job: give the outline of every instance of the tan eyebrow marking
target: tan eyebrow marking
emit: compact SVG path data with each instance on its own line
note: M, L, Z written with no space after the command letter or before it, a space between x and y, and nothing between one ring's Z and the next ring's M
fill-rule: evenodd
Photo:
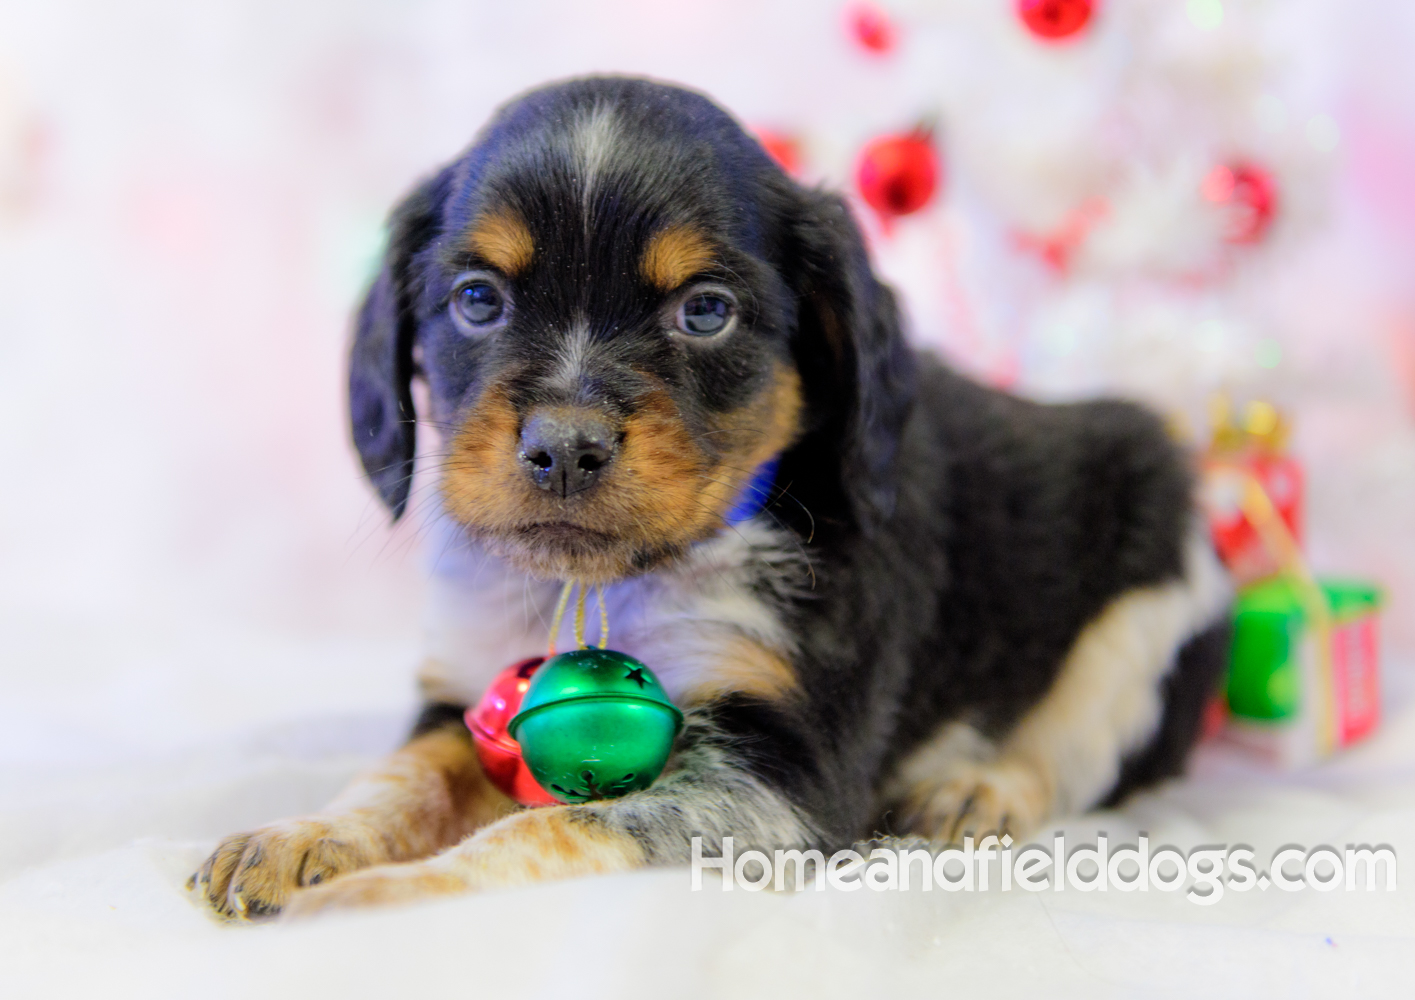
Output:
M534 243L531 233L523 221L508 210L496 210L480 218L468 236L468 244L473 251L509 277L515 276L530 264L534 253Z
M649 241L640 263L640 271L648 282L663 291L671 291L707 266L712 261L712 244L692 226L681 225L667 228L655 234Z

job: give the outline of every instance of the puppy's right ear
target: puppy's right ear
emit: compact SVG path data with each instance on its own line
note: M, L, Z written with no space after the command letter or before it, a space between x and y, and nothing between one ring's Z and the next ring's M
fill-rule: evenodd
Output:
M442 208L451 173L444 171L421 184L394 210L389 223L389 237L383 263L359 310L349 363L349 408L353 440L366 473L396 522L405 510L411 488L416 440L416 422L411 389L413 344L417 326L412 266L415 256L436 237L441 225Z

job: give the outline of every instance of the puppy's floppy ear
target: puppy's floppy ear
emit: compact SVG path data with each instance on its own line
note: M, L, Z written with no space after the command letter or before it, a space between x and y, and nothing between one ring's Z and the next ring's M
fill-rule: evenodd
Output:
M411 266L414 258L437 234L449 177L445 171L421 184L397 207L390 218L388 243L381 268L365 297L358 313L349 366L349 400L352 435L364 470L396 521L406 507L411 487L416 440L416 421L411 390L413 343L417 325L414 310L417 289L412 286Z
M859 229L841 197L817 191L800 191L801 207L794 226L795 281L799 302L796 355L812 406L823 415L820 432L841 438L832 450L841 455L840 485L856 522L867 534L893 513L897 490L896 462L901 432L913 400L915 381L914 358L902 335L896 302L892 290L875 279Z

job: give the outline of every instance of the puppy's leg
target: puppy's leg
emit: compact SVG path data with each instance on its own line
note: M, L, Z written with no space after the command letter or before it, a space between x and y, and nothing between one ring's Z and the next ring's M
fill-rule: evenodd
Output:
M1050 690L999 743L992 743L964 723L950 723L902 763L885 796L909 833L952 841L966 832L1005 831L1024 837L1051 816L1089 808L1118 783L1123 760L1155 734L1164 706L1164 681L1183 645L1223 613L1230 591L1227 578L1205 540L1197 538L1190 545L1184 577L1178 582L1135 590L1118 597L1080 633Z
M228 917L255 918L278 913L294 891L370 865L427 857L515 807L485 778L458 708L431 705L408 743L371 772L361 775L322 812L306 817L278 822L258 830L226 838L188 883L218 912Z
M502 819L434 858L410 864L378 866L301 892L292 899L287 914L300 917L330 908L404 903L426 897L689 861L692 836L703 836L706 851L714 852L722 836L734 836L737 850L801 847L813 839L809 822L788 802L776 783L755 772L718 712L709 707L691 711L670 770L651 788L616 800L527 810ZM753 747L754 754L773 754L773 737L766 732ZM755 717L768 710L754 708Z

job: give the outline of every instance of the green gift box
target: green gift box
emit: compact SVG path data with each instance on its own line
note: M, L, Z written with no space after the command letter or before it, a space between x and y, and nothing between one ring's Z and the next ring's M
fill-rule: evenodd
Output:
M1277 577L1244 589L1236 600L1232 651L1226 692L1237 738L1287 763L1301 763L1361 739L1373 730L1379 720L1378 615L1384 599L1379 587L1361 580L1319 579L1315 586L1291 577Z

